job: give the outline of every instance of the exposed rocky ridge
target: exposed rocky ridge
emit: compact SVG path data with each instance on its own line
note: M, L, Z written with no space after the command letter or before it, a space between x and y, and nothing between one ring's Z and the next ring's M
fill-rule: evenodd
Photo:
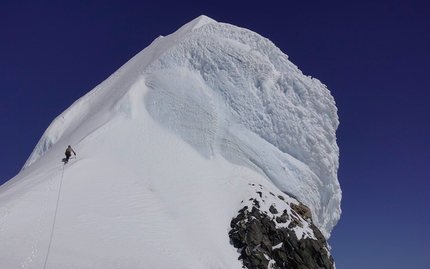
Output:
M229 235L233 246L237 248L240 253L239 259L242 260L244 267L251 269L261 268L262 269L270 268L279 269L283 268L300 269L307 269L311 268L322 269L335 269L334 263L328 248L326 240L320 231L312 222L311 212L308 207L293 199L287 196L287 198L281 195L276 196L271 192L265 191L261 185L256 186L252 185L257 188L256 195L243 203L246 204L231 221L231 228Z

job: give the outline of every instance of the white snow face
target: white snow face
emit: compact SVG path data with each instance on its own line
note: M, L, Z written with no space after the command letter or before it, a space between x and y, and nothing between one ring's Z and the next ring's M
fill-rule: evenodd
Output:
M311 207L314 214L314 220L327 236L339 218L341 191L337 180L338 160L339 151L336 142L335 132L339 123L335 103L327 88L317 80L303 75L274 44L255 33L227 24L209 23L183 35L174 45L152 62L145 70L146 84L150 89L145 98L146 108L152 117L163 126L179 135L206 158L219 153L232 163L248 166L264 175L280 189Z
M0 253L7 253L9 259L2 265L14 267L19 260L23 269L42 264L45 254L37 256L37 251L46 252L56 200L60 185L62 189L55 231L52 241L51 262L61 268L116 268L115 263L137 269L142 264L159 268L205 268L214 267L241 268L234 248L229 244L228 231L230 221L241 207L240 201L247 199L249 183L262 184L275 194L284 192L310 207L315 224L327 238L340 216L341 192L337 177L339 151L336 142L335 132L339 123L335 103L326 86L316 79L305 76L273 43L253 32L201 16L168 36L158 38L106 80L79 100L54 120L44 134L19 174L0 188ZM69 143L80 157L62 168L61 159Z

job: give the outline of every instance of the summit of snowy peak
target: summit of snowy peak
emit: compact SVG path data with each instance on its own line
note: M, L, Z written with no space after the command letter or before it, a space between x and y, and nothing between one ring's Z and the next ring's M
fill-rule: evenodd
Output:
M189 27L193 29L196 29L204 25L212 23L217 23L217 21L205 15L200 15L200 16L183 26L185 27Z
M205 15L202 15L187 23L181 27L176 31L168 36L166 37L170 37L171 40L175 42L180 42L180 39L184 36L201 27L208 24L215 24L218 22Z

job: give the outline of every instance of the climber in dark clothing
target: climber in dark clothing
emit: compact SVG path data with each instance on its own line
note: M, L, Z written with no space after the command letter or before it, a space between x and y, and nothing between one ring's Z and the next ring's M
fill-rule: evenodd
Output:
M71 156L72 152L73 152L73 153L76 157L76 154L74 150L72 149L70 145L68 145L68 147L65 152L66 158L65 163L68 163L68 161Z

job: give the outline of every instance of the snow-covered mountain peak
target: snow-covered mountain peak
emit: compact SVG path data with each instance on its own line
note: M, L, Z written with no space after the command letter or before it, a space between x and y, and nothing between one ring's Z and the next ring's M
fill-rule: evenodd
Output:
M122 67L104 82L74 104L54 121L42 138L24 167L34 162L61 139L66 143L78 144L87 141L87 131L98 132L115 119L115 115L125 115L127 119L144 110L159 124L179 136L202 155L208 158L219 153L232 163L248 166L266 177L283 191L296 198L311 208L317 225L327 237L339 218L341 191L337 180L338 154L335 132L338 125L337 110L333 99L326 87L317 80L303 75L272 42L249 30L231 25L217 22L205 16L200 16L165 38L158 39Z
M45 132L24 166L20 174L1 187L0 193L7 215L17 219L27 218L29 223L48 216L51 209L52 191L64 180L64 193L61 202L64 212L57 246L60 257L67 254L67 248L61 246L61 240L71 242L74 253L69 261L88 252L106 262L95 267L101 267L115 259L120 259L131 268L134 260L139 265L141 252L137 249L127 253L120 247L131 243L134 247L152 249L144 255L158 268L168 268L179 260L180 268L206 268L188 253L194 253L212 267L221 263L237 266L237 257L232 257L227 230L231 219L241 208L241 201L248 200L250 186L258 184L276 197L285 193L307 206L311 210L313 222L327 238L340 216L341 190L337 179L338 155L335 133L339 123L334 100L327 88L318 80L306 76L269 40L249 30L200 16L166 37L158 38L97 87L81 98L55 119ZM114 234L117 253L111 257L97 251L96 244L109 242L107 235ZM60 162L69 143L80 156L65 166ZM5 222L12 234L28 227L23 224L10 226ZM10 251L35 251L30 246L22 247L14 245ZM32 234L21 234L22 242L30 240ZM33 240L42 240L44 229ZM211 242L216 251L200 241ZM85 268L85 260L75 264ZM29 198L17 203L18 196ZM85 248L76 250L81 243L85 243ZM98 226L94 235L89 231ZM39 222L37 229L45 227ZM164 254L172 258L164 260ZM36 212L26 215L22 212Z
M178 31L179 33L182 32L188 32L192 30L196 29L204 25L209 24L216 23L218 22L209 17L204 15L202 15L181 27Z

